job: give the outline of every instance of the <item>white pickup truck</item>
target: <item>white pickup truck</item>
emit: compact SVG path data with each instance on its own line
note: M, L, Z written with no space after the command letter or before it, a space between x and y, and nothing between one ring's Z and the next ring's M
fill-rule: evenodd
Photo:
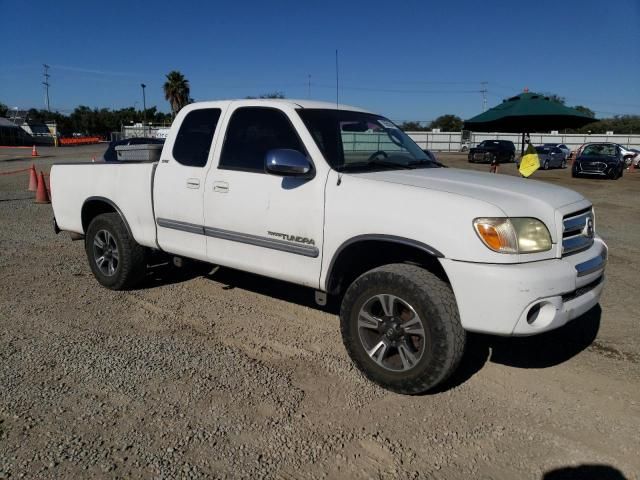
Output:
M131 288L144 277L149 253L155 251L239 269L310 287L321 305L332 295L341 301L340 319L343 341L354 363L369 379L393 391L409 394L423 392L442 382L456 369L465 347L466 330L501 335L533 335L562 326L597 304L603 288L607 246L594 232L594 214L591 203L575 191L527 179L441 167L388 119L358 108L318 102L287 100L239 100L196 103L182 109L172 125L158 163L132 162L54 164L51 173L55 229L83 239L90 266L99 283L111 289Z

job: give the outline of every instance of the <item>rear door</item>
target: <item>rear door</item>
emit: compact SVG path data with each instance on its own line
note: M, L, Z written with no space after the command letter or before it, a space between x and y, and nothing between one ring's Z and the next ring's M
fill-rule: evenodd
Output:
M156 172L152 186L158 245L164 251L197 259L206 260L206 241L204 235L203 195L206 173L216 140L217 127L222 113L221 108L204 108L190 109L182 109L175 121L180 127L174 138L169 138L162 152L162 156Z

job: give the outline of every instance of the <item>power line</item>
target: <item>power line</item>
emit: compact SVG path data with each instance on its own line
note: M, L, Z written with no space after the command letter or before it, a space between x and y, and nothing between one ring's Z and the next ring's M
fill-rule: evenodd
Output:
M480 91L482 95L482 108L483 112L485 112L487 108L487 95L488 91L487 87L488 83L487 81L483 81L479 83L481 84L481 89Z
M47 111L50 112L49 90L49 86L50 86L49 82L50 74L48 74L48 69L49 71L50 66L46 64L43 64L44 69L43 78L44 76L44 81L42 82L45 88L46 98L46 103Z

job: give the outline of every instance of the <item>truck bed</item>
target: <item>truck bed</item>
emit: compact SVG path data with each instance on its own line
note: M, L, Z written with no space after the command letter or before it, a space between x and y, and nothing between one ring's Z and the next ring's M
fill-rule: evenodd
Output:
M152 201L152 180L157 163L140 162L142 163L75 163L53 164L51 171L51 189L53 200L54 215L61 230L83 234L85 233L82 219L82 209L86 202L97 199L106 199L118 210L122 213L134 238L139 244L150 247L155 247L156 232ZM64 195L57 194L64 191Z

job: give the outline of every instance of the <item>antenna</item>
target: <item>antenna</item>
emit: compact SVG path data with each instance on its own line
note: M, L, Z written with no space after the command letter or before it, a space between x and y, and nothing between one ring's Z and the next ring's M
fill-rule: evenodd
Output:
M336 109L338 109L339 101L339 78L338 57L338 49L336 49L335 52L335 57L336 77Z
M339 79L338 56L338 49L335 49L335 58L336 80L336 154L339 154L341 150L341 131L339 115ZM342 173L338 172L337 180L336 185L339 186L342 181Z
M311 74L308 74L308 99L312 98L311 97Z
M481 88L480 92L482 95L483 112L485 112L487 108L487 94L488 90L487 88L488 82L486 81L482 81L481 84Z
M44 80L42 83L45 87L45 92L46 98L45 96L47 111L50 112L49 90L49 85L50 87L49 80L48 82L50 76L48 73L50 66L46 64L43 64L44 70L43 74Z

